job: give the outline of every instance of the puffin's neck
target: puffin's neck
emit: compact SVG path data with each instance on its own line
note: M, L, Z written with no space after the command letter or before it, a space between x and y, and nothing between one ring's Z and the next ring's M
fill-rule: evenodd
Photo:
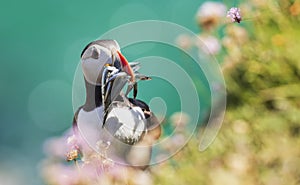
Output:
M91 84L85 80L86 92L86 100L84 106L83 104L83 109L88 112L94 110L96 108L101 106L102 104L101 86L99 85L95 85Z

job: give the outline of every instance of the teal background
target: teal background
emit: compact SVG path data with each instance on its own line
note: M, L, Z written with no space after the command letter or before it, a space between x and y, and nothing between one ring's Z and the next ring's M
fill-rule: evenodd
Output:
M78 64L81 51L87 43L98 38L102 34L116 26L134 21L151 19L169 21L179 24L197 33L199 30L194 18L201 1L189 0L132 0L122 1L110 0L76 1L38 0L21 1L12 0L1 2L0 11L1 22L0 27L0 50L1 54L0 85L1 89L0 98L1 105L0 110L0 174L5 171L15 175L15 179L20 178L23 184L41 184L38 175L38 164L43 156L43 142L46 138L60 134L70 127L73 115L72 104L72 83L75 70ZM172 59L173 48L166 48L162 51L159 47L144 53L139 53L140 56L154 54L164 54ZM124 54L129 53L129 59L135 58L129 48L124 48ZM145 94L146 100L149 95Z

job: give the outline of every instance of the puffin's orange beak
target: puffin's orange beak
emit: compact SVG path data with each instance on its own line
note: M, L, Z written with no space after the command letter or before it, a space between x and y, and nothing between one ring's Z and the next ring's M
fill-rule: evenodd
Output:
M130 79L131 82L135 82L135 75L127 60L120 52L121 51L117 51L118 54L120 59L123 71L127 73L131 78Z

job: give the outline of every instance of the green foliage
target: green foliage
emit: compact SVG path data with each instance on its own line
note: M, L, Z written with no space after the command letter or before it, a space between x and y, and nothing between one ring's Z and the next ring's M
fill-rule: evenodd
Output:
M228 97L228 106L222 128L213 144L205 152L199 152L195 137L175 158L176 164L165 163L153 168L156 184L250 184L289 184L293 185L300 184L300 79L300 26L300 1L279 0L275 1L253 1L249 4L252 8L251 15L255 17L251 23L251 28L247 28L248 38L236 37L235 31L241 25L228 25L225 29L225 33L222 41L227 52L222 63L224 75L226 81ZM245 22L243 25L249 24Z

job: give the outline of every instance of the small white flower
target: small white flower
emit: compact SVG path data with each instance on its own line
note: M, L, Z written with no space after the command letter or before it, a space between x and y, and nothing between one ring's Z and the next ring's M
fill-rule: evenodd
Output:
M220 21L225 17L226 13L226 7L223 3L217 2L207 1L200 6L197 12L196 17L198 24L205 30L210 30L219 25Z
M150 173L149 173L142 171L136 171L132 179L135 185L151 185L155 184L153 182L153 180L151 176Z
M106 141L106 142L100 139L101 140L97 141L96 146L97 150L101 151L105 150L104 151L108 149L111 144L111 142L110 141Z
M76 145L77 144L77 140L75 135L71 135L73 136L69 136L67 139L67 144L70 145Z
M183 112L177 112L173 114L170 118L170 120L172 124L176 130L183 130L185 129L187 124L189 123L190 119L189 115Z
M200 18L215 17L223 17L226 13L226 7L223 3L217 2L208 1L204 3L203 3L199 8L196 16Z
M191 48L192 44L192 40L190 36L185 34L182 34L178 36L176 40L176 44L181 48L183 49L187 49Z
M221 45L218 39L215 37L211 35L200 35L198 41L196 43L197 47L202 51L207 54L211 55L215 55L219 53L221 49Z

